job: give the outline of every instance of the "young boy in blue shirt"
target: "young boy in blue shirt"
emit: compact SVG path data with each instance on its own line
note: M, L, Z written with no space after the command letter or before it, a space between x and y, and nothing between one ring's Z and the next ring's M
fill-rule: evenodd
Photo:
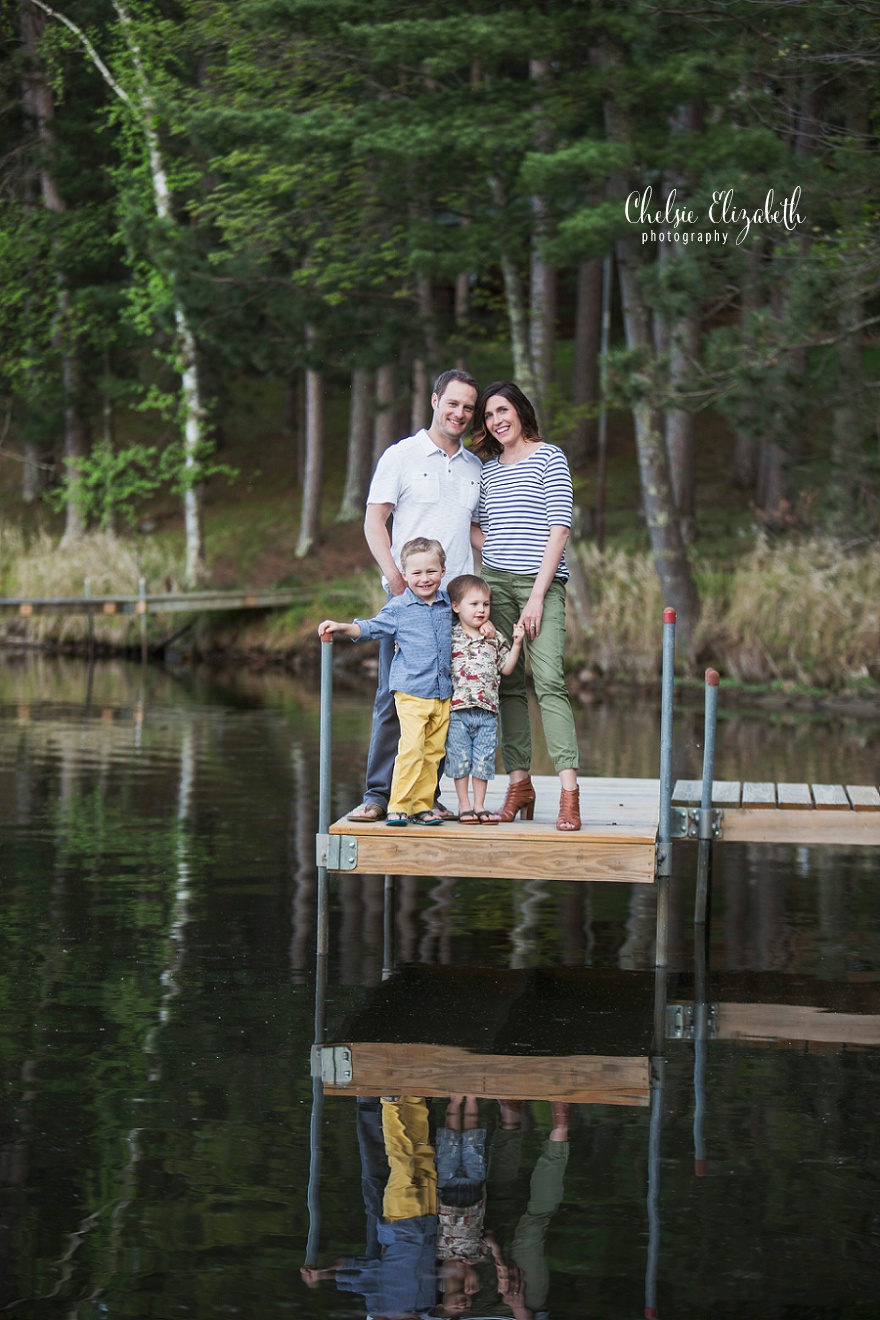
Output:
M321 641L331 641L336 634L358 642L392 636L397 644L389 675L401 730L386 819L387 825L404 826L411 822L434 826L444 822L433 806L439 766L444 754L448 727L452 684L450 671L452 616L449 598L440 586L445 568L445 551L437 540L414 537L401 550L401 568L407 587L401 595L392 597L372 619L356 619L349 624L324 619L317 631Z

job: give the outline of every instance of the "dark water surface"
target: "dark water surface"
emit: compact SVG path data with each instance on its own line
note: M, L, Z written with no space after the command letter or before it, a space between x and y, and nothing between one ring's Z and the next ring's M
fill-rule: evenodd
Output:
M364 1253L367 1239L354 1098L325 1095L319 1114L320 1177L311 1140L318 691L280 677L175 675L110 662L95 667L42 660L0 667L0 1310L17 1317L364 1317L365 1304L329 1281L310 1291L300 1276L311 1228L319 1265ZM706 969L692 928L694 853L681 845L672 882L669 979L658 987L653 975L653 887L400 878L394 932L397 975L383 983L383 878L351 876L333 880L327 1038L436 1043L517 1058L522 1128L502 1135L498 1096L478 1106L497 1164L515 1154L509 1181L490 1181L485 1218L504 1254L527 1253L539 1312L556 1320L642 1316L792 1318L880 1318L880 850L723 845L718 850ZM716 777L877 783L880 723L780 714L726 715L723 693ZM553 1115L542 1093L536 1055L624 1054L652 1058L652 1105L573 1104L566 1160L541 1184ZM580 710L584 774L656 776L660 719L652 703L624 700ZM369 724L369 692L338 692L334 710L334 815L358 800ZM699 775L701 710L676 714L675 776ZM524 1317L533 1313L499 1300L494 1270L481 1269L472 1314ZM687 1025L705 973L709 1039L695 1044ZM658 995L669 1034L662 1051L651 1048ZM442 1125L445 1102L433 1101L433 1120Z

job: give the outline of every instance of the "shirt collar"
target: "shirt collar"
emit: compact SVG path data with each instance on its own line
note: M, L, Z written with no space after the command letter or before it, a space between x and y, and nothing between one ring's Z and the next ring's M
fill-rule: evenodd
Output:
M426 603L420 598L407 586L403 594L403 603L408 606L413 605L425 605ZM441 603L446 605L450 604L448 595L444 589L440 588L437 593L435 599L431 604Z
M447 455L431 438L426 428L422 428L417 437L421 441L422 452L427 456L438 454L449 457L451 462L460 457L464 453L468 453L464 446L463 441L459 441L459 446L457 451L451 455Z

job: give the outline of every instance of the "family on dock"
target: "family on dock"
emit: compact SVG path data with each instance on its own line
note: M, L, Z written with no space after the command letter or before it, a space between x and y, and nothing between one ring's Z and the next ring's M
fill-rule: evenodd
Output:
M442 373L433 384L431 425L389 447L380 457L367 498L365 537L383 576L388 599L376 616L347 623L324 619L318 630L321 639L379 640L379 676L363 800L348 819L437 826L456 817L439 799L438 783L444 767L455 783L460 824L491 825L534 816L535 792L530 775L532 748L524 660L528 656L547 746L560 780L559 831L580 830L577 735L563 672L567 568L564 554L572 523L572 481L564 451L542 438L532 404L514 383L497 380L481 391L471 375L455 369ZM499 718L502 758L510 782L500 812L485 810L486 783L493 778ZM482 577L474 574L474 551L482 559ZM469 424L473 427L470 450L462 442Z

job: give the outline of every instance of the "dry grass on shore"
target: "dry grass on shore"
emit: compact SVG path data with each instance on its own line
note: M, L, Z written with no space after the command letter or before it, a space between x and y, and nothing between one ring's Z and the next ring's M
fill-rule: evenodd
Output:
M762 536L736 566L701 568L698 580L703 606L691 666L696 675L709 663L729 679L748 683L790 683L840 692L876 686L880 677L880 547L846 548L825 536L771 541ZM593 545L582 543L568 552L582 571L574 576L570 596L570 657L576 665L614 682L653 683L659 678L662 596L651 556L612 549L600 555ZM0 584L5 595L24 597L80 596L89 577L93 595L136 594L142 574L150 592L176 585L180 566L156 544L94 534L62 547L43 534L26 547L18 533L0 529ZM372 570L355 578L315 583L313 601L267 618L205 624L211 647L284 659L311 647L318 618L369 613L381 603L377 574ZM16 617L0 621L0 636L33 644L77 645L87 639L86 617L38 616L27 622ZM137 622L131 618L95 620L95 640L100 647L121 648L136 642Z
M144 576L148 593L177 588L179 567L173 558L151 543L143 544L96 531L67 544L60 544L43 532L27 546L19 533L5 529L0 535L0 581L4 595L15 598L83 597L88 579L92 596L138 595L140 577ZM37 644L49 640L58 645L84 643L88 635L86 616L71 615L37 615L26 621L14 616L0 620L0 634L6 639ZM122 647L135 638L139 624L132 616L116 618L94 618L94 640L99 646Z
M732 679L749 683L786 682L840 690L880 679L880 548L871 546L848 550L829 538L815 537L772 542L762 537L732 571L706 570L698 580L704 609L695 640L694 669L708 662ZM661 593L650 555L610 551L600 556L594 547L582 545L577 549L589 594L589 616L575 643L579 660L604 676L643 683L657 680L660 652Z

